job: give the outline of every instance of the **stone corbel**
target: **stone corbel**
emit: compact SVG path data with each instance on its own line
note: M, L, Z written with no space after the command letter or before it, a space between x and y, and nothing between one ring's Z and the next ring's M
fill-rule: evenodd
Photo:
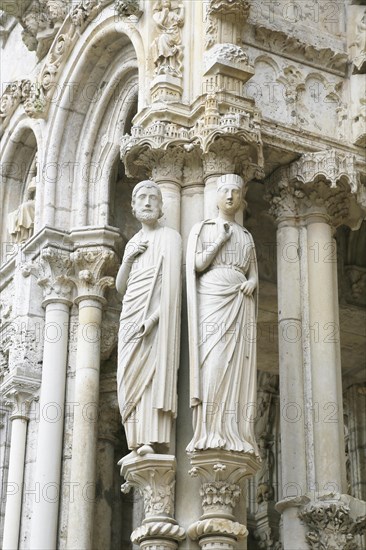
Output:
M137 488L143 496L145 517L141 526L136 529L131 536L131 541L146 550L176 550L179 542L185 539L185 533L183 528L179 526L174 518L175 473L176 465L174 455L148 454L141 457L126 457L119 462L121 466L121 474L126 480L121 489L123 493L129 492L132 487Z
M191 457L191 465L190 476L201 478L201 487L200 494L202 501L203 514L200 519L189 527L188 534L191 539L199 542L200 547L204 550L215 548L220 544L227 550L234 550L237 546L237 542L245 539L248 533L246 526L236 521L234 514L234 509L239 500L242 493L241 482L247 478L253 476L259 468L259 461L254 455L241 453L229 452L221 450L210 450L194 453Z

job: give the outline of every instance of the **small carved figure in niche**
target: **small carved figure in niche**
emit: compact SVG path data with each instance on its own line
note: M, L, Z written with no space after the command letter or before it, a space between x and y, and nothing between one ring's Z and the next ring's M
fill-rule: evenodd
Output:
M258 444L259 448L259 454L261 458L261 465L256 477L257 486L256 497L257 503L260 504L264 502L268 502L274 498L274 492L271 480L274 461L273 454L270 447L272 443L269 435L265 434L259 438Z
M366 60L366 10L361 19L357 25L357 32L355 40L350 46L355 48L353 62L359 72L364 72L365 68Z
M210 449L220 449L239 452L258 453L254 432L254 411L256 400L256 292L258 281L257 266L254 243L251 235L245 228L235 222L235 215L244 203L244 182L240 176L229 174L218 178L217 201L219 212L218 218L203 221L193 227L189 238L187 252L187 285L190 353L190 392L193 414L194 436L187 448L188 452Z
M37 156L36 154L30 168L25 188L24 197L23 202L19 205L17 209L9 213L7 218L8 224L8 231L13 241L17 243L22 243L28 240L33 234L34 229L35 209L36 179L37 181Z
M182 69L182 46L181 27L183 26L184 10L183 6L178 6L178 13L173 9L171 0L160 0L154 5L153 12L153 18L159 30L159 34L152 44L152 51L156 68L154 73L158 75L167 74L178 77L182 76L181 67Z
M147 180L136 185L132 194L132 204L133 214L142 223L142 228L126 245L122 263L116 278L116 289L123 296L118 345L118 366L117 377L119 406L126 433L128 446L132 453L142 455L153 452L158 452L170 443L172 421L177 411L177 392L176 388L179 351L180 322L181 272L181 237L177 231L160 225L158 221L162 214L162 198L160 189L154 182Z

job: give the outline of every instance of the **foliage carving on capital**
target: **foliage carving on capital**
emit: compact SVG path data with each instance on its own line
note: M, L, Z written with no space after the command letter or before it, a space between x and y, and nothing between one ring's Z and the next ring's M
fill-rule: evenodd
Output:
M16 373L7 377L1 387L1 393L4 398L4 403L11 411L11 419L20 418L24 420L29 420L29 414L31 405L33 400L37 399L37 395L40 385L40 377L36 376L26 375L23 369L18 368Z
M161 514L173 515L174 511L174 503L175 471L169 468L163 470L152 467L152 468L147 467L145 470L139 470L134 472L129 471L126 483L122 485L121 489L123 493L129 492L132 487L136 487L142 495L144 500L144 508L146 516L163 515Z
M56 247L47 247L42 250L39 265L37 282L43 290L44 300L49 301L61 300L71 304L71 298L73 287L71 276L72 272L72 265L69 252Z
M238 502L241 494L241 491L239 485L222 481L217 481L213 482L209 482L201 484L200 494L202 501L202 505L204 513L227 510L227 512L231 514L234 508Z
M168 540L177 542L185 539L185 532L173 518L174 510L175 482L175 472L176 466L175 459L172 455L148 454L138 457L128 455L120 461L121 467L121 475L127 480L120 489L125 493L130 491L132 487L137 488L144 500L145 518L142 525L132 533L131 540L136 544L140 544L140 541L151 539L152 548L158 548L163 550L173 547L168 544Z
M103 302L105 301L104 294L107 288L112 288L114 285L114 276L104 274L108 272L115 272L117 267L117 257L114 251L106 247L101 246L99 247L81 247L74 251L70 256L71 261L74 267L75 275L71 278L77 289L77 301L86 298L94 298Z
M359 518L355 520L351 517L349 508L346 504L320 502L322 503L308 505L305 509L300 512L299 517L309 528L306 538L311 550L317 550L320 548L324 550L332 550L336 548L341 548L344 550L357 550L360 548L354 536L362 533L365 527L366 522L366 518Z
M202 480L200 491L202 502L203 514L200 519L191 525L187 531L192 540L199 540L207 536L217 536L228 540L229 548L234 547L235 542L244 538L248 533L246 526L235 521L234 509L240 498L242 492L239 484L245 479L255 474L259 466L259 461L253 453L238 453L217 449L205 451L198 451L191 454L191 468L188 474L193 477L198 477Z
M357 197L360 192L360 178L356 168L355 157L351 154L344 154L331 149L315 153L306 153L297 161L286 167L282 167L275 171L266 182L266 192L265 197L270 203L269 213L279 220L286 218L294 218L299 219L307 214L318 213L328 218L329 223L336 227L348 221L352 196Z
M184 149L181 147L157 148L151 147L146 144L136 144L130 148L128 147L121 149L122 157L124 159L127 175L137 177L143 178L147 176L158 182L162 180L170 180L180 182L182 178L182 174L184 158Z

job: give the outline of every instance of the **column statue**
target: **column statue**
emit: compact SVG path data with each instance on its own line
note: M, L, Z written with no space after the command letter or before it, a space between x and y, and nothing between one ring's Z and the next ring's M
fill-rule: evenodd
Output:
M119 405L126 434L128 446L132 451L131 455L142 455L153 452L165 452L170 442L172 421L177 411L177 392L176 387L179 352L181 284L181 237L177 231L160 225L158 221L162 214L162 196L158 185L151 181L143 181L135 186L132 195L132 208L134 216L141 222L142 228L126 245L122 263L116 278L116 289L123 297L119 331L117 380Z
M258 454L254 431L256 392L256 308L258 277L254 243L251 235L246 229L235 222L235 215L243 205L243 192L244 182L240 176L228 174L218 179L217 192L218 217L201 222L192 228L187 246L187 284L190 354L190 394L193 413L194 435L187 448L187 452L212 449Z

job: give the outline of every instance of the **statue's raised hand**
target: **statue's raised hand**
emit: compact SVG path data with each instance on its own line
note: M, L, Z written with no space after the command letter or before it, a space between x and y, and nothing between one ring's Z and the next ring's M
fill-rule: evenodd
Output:
M141 241L139 242L129 243L129 247L130 249L126 255L125 256L124 261L127 263L133 263L134 260L140 255L145 252L148 246L148 241Z
M233 231L231 225L227 222L223 220L219 219L219 231L218 240L220 244L223 244L229 240L231 236Z

